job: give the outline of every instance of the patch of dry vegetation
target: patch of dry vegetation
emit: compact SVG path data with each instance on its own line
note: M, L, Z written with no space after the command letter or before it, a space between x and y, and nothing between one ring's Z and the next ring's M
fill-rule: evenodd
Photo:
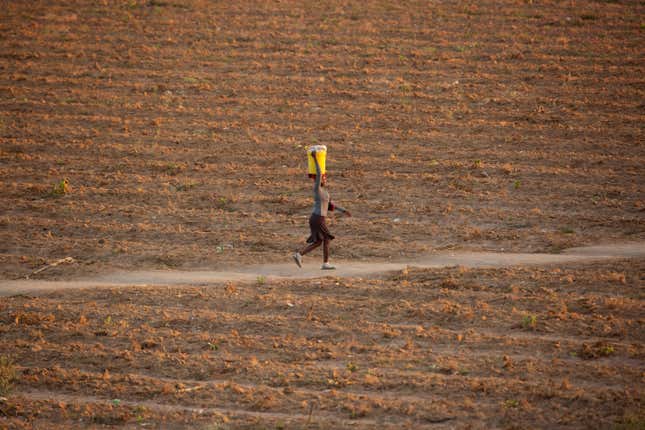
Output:
M5 396L9 394L13 388L14 382L16 378L16 373L15 366L11 358L5 355L0 355L0 397Z

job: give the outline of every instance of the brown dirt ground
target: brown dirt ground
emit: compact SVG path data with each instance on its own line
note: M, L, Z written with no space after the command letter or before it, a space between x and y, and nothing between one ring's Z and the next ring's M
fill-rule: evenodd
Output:
M99 428L103 426L218 429L455 428L589 428L639 429L645 422L644 406L645 336L643 313L645 263L644 259L557 267L498 269L405 269L377 279L329 279L229 284L223 286L65 290L38 296L21 295L3 299L0 308L0 349L14 358L18 375L11 395L0 403L0 428L42 428L46 422L57 428Z
M306 239L311 201L304 148L313 143L328 144L331 197L354 212L354 219L337 218L331 227L338 237L332 253L342 259L378 259L410 255L443 246L548 252L601 241L642 240L645 236L643 115L645 94L643 1L422 1L238 2L129 0L1 2L0 29L0 208L0 275L7 278L23 276L51 261L70 256L78 263L43 272L42 276L63 276L121 268L227 267L232 264L282 261ZM53 188L67 177L68 193L58 196Z
M644 240L645 3L641 1L315 1L91 0L0 2L0 279L18 278L68 256L76 261L41 272L37 277L62 279L119 269L202 268L221 269L284 260L306 238L311 199L304 152L311 143L328 144L331 195L356 216L332 220L334 259L378 261L411 256L442 247L551 252L587 244ZM381 279L325 279L218 286L81 290L0 299L0 351L14 359L18 375L13 392L0 401L0 426L27 428L157 427L162 428L494 428L643 428L643 409L643 259L547 268L409 270Z

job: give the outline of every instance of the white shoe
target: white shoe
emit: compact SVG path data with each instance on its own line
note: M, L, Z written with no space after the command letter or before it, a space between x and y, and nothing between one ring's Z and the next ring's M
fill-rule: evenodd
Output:
M336 267L327 262L326 262L321 266L321 270L335 270L336 268Z
M293 255L293 258L298 267L301 268L302 266L302 255L298 252Z

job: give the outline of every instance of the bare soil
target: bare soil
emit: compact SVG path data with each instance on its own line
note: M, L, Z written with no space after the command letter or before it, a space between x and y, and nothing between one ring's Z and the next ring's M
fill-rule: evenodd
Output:
M115 269L223 267L282 261L308 237L307 218L312 207L310 183L306 178L305 148L312 143L327 144L331 197L352 211L355 218L336 218L330 227L338 237L332 250L334 258L353 260L409 257L443 246L528 252L556 252L567 247L644 239L645 221L643 120L645 92L643 5L640 1L545 1L417 2L413 1L247 2L108 0L3 2L0 20L0 209L0 276L18 278L61 258L73 257L76 263L43 272L42 277L69 276Z
M354 218L330 217L333 261L379 264L406 261L443 250L557 254L568 248L604 243L642 243L645 239L644 140L645 61L644 2L623 0L555 1L311 1L91 0L0 2L0 289L19 278L66 281L140 271L206 269L219 272L286 262L307 236L312 201L304 151L310 144L327 144L331 198L352 211ZM0 427L6 428L340 428L644 428L643 257L622 260L534 267L405 269L377 278L268 279L200 285L73 289L0 298L0 355L12 357L17 375L13 389L0 394ZM319 253L305 261L318 264Z
M641 428L645 420L643 398L645 364L643 259L558 267L404 269L376 279L329 278L200 286L143 287L63 290L38 296L20 295L2 299L0 310L0 349L14 358L18 375L9 398L0 401L0 424L5 428L101 428L105 426L218 429L259 428L326 428Z

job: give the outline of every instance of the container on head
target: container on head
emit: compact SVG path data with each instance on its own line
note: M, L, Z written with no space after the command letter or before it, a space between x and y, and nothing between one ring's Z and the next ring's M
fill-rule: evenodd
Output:
M307 152L308 166L308 175L311 179L316 177L316 168L314 160L311 152L316 152L316 158L318 162L322 175L326 175L326 159L327 147L324 145L315 145L308 148Z

